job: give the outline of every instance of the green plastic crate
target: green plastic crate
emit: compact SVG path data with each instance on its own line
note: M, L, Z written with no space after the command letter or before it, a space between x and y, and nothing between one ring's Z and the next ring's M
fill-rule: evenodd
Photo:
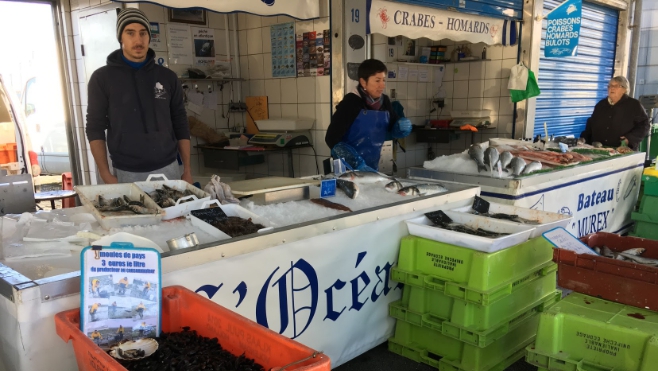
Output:
M642 175L642 182L644 186L644 190L643 191L645 196L649 195L650 196L658 196L658 178L653 176L646 175Z
M650 239L654 240L658 240L658 217L654 218L649 215L635 212L631 213L631 219L635 221L635 225L632 233L628 233L632 236Z
M461 302L457 299L444 296L442 300L430 296L436 293L418 288L408 286L404 288L403 299L389 304L389 316L419 326L438 331L445 335L479 347L486 347L515 328L528 318L547 309L561 299L561 291L555 289L555 275L545 277L548 279L553 278L553 290L548 294L531 303L519 305L515 303L505 303L515 306L507 310L502 306L480 306L473 304ZM525 289L523 293L529 293ZM404 303L415 303L414 305Z
M442 371L481 371L498 370L500 365L506 361L511 361L534 341L539 320L539 314L535 314L507 334L488 346L483 348L472 345L444 335L434 330L413 325L401 320L397 320L394 337L390 338L388 344L389 350L418 362L422 362L437 368Z
M638 209L640 213L649 215L654 216L658 219L658 197L654 196L643 195L640 199L639 204L639 209ZM658 143L657 146L658 148Z
M527 361L536 366L554 371L588 370L653 371L658 370L658 313L652 311L608 301L577 293L573 293L540 315L536 344L527 348Z
M486 306L492 305L499 300L502 300L512 294L517 288L521 287L524 283L535 280L548 275L557 270L557 264L549 261L535 271L531 271L528 275L517 280L503 283L486 291L478 290L467 286L446 281L433 276L417 273L405 272L398 268L391 269L391 276L394 281L400 282L406 285L418 287L440 292L447 296L461 299L468 302Z
M392 273L392 279L399 282L406 282L410 284L418 280L417 274L427 275L437 279L447 281L481 291L489 290L508 282L518 280L527 276L552 260L553 252L553 246L542 237L535 238L518 245L492 253L486 253L471 249L413 236L402 237L397 269ZM416 282L415 286L423 286L423 282Z

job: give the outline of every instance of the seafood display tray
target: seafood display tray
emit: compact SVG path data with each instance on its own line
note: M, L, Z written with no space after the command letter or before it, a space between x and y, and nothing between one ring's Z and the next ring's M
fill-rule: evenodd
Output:
M204 337L220 339L221 346L229 352L237 356L242 354L253 359L267 370L279 368L297 361L305 360L295 365L296 369L311 371L330 371L330 358L323 354L311 357L318 352L297 342L266 328L215 303L208 299L180 286L169 286L162 289L162 332L179 332L185 325ZM127 370L99 347L79 329L80 312L78 308L58 313L55 317L56 331L60 338L66 342L72 341L79 371L91 371L98 370L98 364L103 365L103 369L109 371ZM249 338L254 341L244 341ZM263 349L270 350L263 353Z
M553 370L603 370L646 371L655 370L658 363L658 317L655 312L616 303L578 293L572 293L553 307L541 314L535 345L527 348L527 362L541 368Z
M543 233L548 231L557 227L565 227L569 225L573 217L569 215L554 213L508 205L490 202L489 213L501 213L505 214L516 215L524 219L535 220L540 224L531 226L535 228L531 233L530 238L541 237ZM474 210L469 206L452 210L455 211L473 214ZM519 223L509 220L511 222L523 225L527 225L528 224Z
M273 224L267 220L240 206L236 204L221 205L217 200L213 200L204 202L203 209L212 204L216 204L228 216L239 217L245 219L251 219L253 223L260 224L266 227L261 229L256 233L261 233L269 231L273 229ZM231 239L232 237L210 224L191 214L190 213L187 217L194 226L216 238L219 240Z
M168 180L164 175L158 174L150 174L146 181L133 183L143 191L148 194L152 193L157 189L161 189L164 185L182 192L188 189L193 195L182 198L178 200L175 206L164 208L165 214L161 220L167 220L176 218L187 215L192 210L201 208L204 202L210 200L210 194L182 180ZM187 199L189 197L192 201L181 203L179 201ZM162 178L165 180L158 180L152 181L153 178Z
M82 203L98 221L101 227L107 230L124 226L145 225L150 225L159 224L165 215L165 211L150 198L149 196L133 183L122 183L120 184L111 184L88 186L75 186L74 188ZM144 203L147 208L157 210L157 214L146 214L144 215L112 212L101 212L94 206L94 202L100 194L107 199L127 196L132 200L139 200L142 195L144 198Z
M401 239L400 249L397 266L392 270L392 280L417 286L431 288L433 282L448 281L447 288L454 287L457 293L462 291L462 286L467 287L473 291L488 292L524 278L551 262L553 255L553 245L542 237L534 238L515 246L492 253L486 253L467 248L414 236L407 236Z
M533 314L558 301L561 297L561 292L556 291L556 265L552 263L553 269L530 277L528 281L513 287L512 292L488 305L482 305L449 296L440 291L405 285L402 299L389 305L389 315L416 325L433 329L443 334L480 347L485 347L508 332L525 319Z
M437 227L424 215L420 217L405 221L410 234L413 235L460 246L466 247L485 252L495 252L521 243L527 241L535 228L532 226L522 225L517 223L490 218L464 213L452 211L445 211L443 212L455 222L476 229L480 228L497 233L508 233L509 235L496 238L490 238L463 233Z
M395 336L389 339L388 346L389 350L395 353L419 362L425 363L442 371L502 371L523 357L525 347L531 344L535 338L540 314L538 313L529 317L514 329L484 348L463 342L443 334L435 330L414 325L405 321L398 319L395 328Z
M553 260L558 264L558 286L585 294L629 305L658 311L658 268L632 262L618 260L602 256L586 254L579 255L572 251L558 248L554 250ZM616 253L633 248L642 248L646 250L641 256L658 260L658 241L634 237L623 237L613 233L599 232L581 238L581 241L590 247L597 247L606 246Z

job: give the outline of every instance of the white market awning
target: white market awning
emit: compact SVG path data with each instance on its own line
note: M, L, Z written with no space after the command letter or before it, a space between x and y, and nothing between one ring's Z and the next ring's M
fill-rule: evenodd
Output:
M378 0L367 0L367 11L368 15L366 28L368 34L377 33L389 37L404 36L411 39L426 38L433 40L449 39L457 42L484 43L488 45L515 45L518 40L518 25L516 21L474 15L453 11L443 10L388 1Z
M300 19L311 19L318 18L320 14L319 0L148 0L147 2L156 4L170 8L202 8L211 11L222 13L242 12L264 16L285 15ZM129 0L124 1L118 0L112 0L119 2L136 2Z

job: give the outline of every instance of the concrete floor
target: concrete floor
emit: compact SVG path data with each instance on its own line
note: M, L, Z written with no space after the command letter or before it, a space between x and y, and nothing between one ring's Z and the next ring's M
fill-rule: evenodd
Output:
M387 348L387 343L384 343L361 355L333 370L334 371L438 371L435 368L403 357L391 352ZM528 364L523 359L508 368L504 371L537 371L536 367Z

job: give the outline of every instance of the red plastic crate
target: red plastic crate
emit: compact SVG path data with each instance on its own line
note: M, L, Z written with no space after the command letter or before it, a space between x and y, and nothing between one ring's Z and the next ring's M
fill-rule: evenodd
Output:
M629 305L658 311L658 268L589 254L578 255L571 251L560 249L554 249L553 259L558 265L558 286L592 296ZM581 238L582 242L593 248L605 246L616 252L620 252L633 248L640 247L646 249L643 257L658 259L658 241L634 237L623 237L613 233L599 232Z
M313 357L317 352L293 340L287 338L231 311L181 286L163 287L162 296L162 332L179 332L183 326L188 326L202 336L212 338L217 337L222 347L235 355L245 354L245 356L253 359L267 370L279 370L282 366L290 365L284 370L313 371L330 371L331 366L329 357L321 353ZM78 365L79 371L98 371L101 364L103 370L110 371L127 370L100 348L79 329L79 308L58 313L55 317L57 334L66 342L73 339L73 346ZM289 364L306 359L293 365Z

